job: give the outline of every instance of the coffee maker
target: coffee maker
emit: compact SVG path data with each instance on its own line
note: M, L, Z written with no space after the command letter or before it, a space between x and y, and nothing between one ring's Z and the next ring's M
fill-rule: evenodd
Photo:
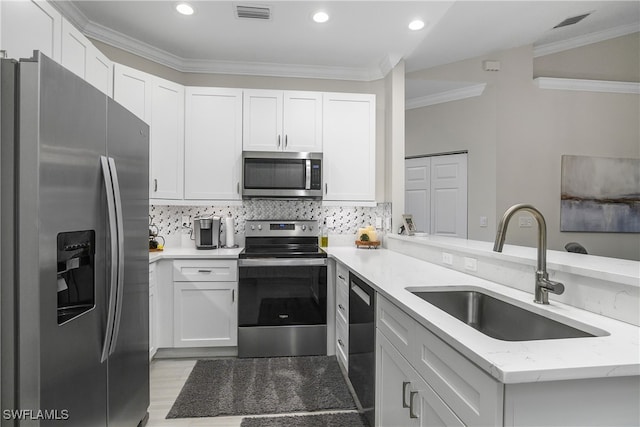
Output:
M194 220L194 228L193 232L195 237L195 244L197 249L214 249L220 247L221 219L219 216L210 216L206 217L196 217Z

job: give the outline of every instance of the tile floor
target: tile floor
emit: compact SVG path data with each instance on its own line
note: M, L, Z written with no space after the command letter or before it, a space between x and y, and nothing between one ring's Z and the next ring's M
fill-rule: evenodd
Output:
M160 359L151 361L150 370L150 401L148 427L240 427L243 416L238 416L171 419L165 418L183 386L196 362L196 359ZM325 411L329 412L356 412L354 411ZM264 415L262 416L279 416L284 414ZM317 414L321 412L313 412Z

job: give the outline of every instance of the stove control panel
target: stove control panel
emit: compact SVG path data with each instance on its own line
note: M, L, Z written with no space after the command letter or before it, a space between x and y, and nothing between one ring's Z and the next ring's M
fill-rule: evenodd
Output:
M307 236L315 236L318 229L318 222L313 220L246 220L245 235L248 237L284 237Z

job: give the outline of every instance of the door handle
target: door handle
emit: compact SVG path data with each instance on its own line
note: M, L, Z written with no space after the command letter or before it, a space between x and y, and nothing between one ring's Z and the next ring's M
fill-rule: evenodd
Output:
M118 271L117 258L118 260L117 223L113 186L113 181L107 158L101 155L101 165L106 196L110 239L110 256L111 264L109 280L109 292L107 312L107 323L103 343L101 359L101 364L107 360L112 338L114 325L116 306L117 278Z
M411 383L406 381L402 383L402 407L404 408L408 408L411 406L410 405L406 403L406 394L407 388L410 384Z
M412 392L410 392L410 396L409 400L410 400L409 410L410 418L414 419L419 417L414 412L414 397L419 393L414 391Z
M115 160L112 158L108 158L109 164L112 176L116 216L117 220L118 246L118 259L117 263L118 273L116 297L116 303L115 320L112 340L111 341L109 355L113 354L115 350L121 322L124 291L124 265L125 261L124 246L124 232L122 200Z

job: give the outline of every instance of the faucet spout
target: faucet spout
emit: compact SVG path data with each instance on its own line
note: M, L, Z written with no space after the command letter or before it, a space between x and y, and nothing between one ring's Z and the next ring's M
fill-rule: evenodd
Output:
M510 221L514 214L519 211L525 211L530 213L536 220L538 226L537 259L535 290L535 295L534 302L542 304L549 304L548 297L548 292L559 294L564 293L564 286L562 283L550 281L548 275L546 268L546 251L547 245L546 222L541 212L533 206L528 204L516 204L506 210L499 224L494 244L493 250L497 252L502 252L505 242L507 229Z

